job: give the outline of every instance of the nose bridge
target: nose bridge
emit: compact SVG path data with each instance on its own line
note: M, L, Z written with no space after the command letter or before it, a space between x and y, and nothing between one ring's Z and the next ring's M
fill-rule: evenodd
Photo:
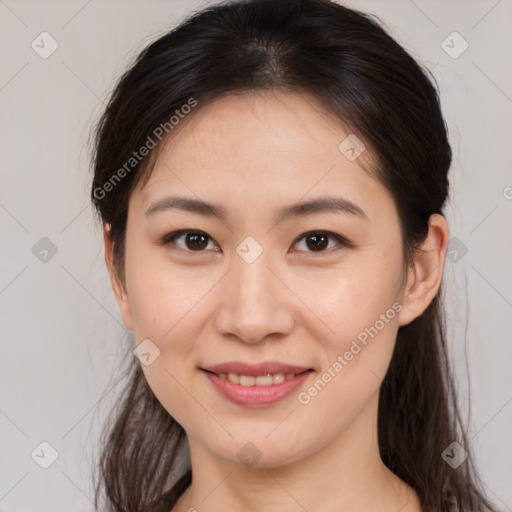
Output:
M233 286L235 287L238 300L247 300L251 301L259 295L267 295L269 287L273 287L274 283L275 277L269 269L272 264L272 257L270 249L264 248L261 242L261 236L259 242L252 236L246 236L237 246L233 255Z
M269 269L269 259L268 250L253 259L255 261L243 259L244 257L240 257L235 258L234 267L234 279L238 297L238 301L246 301L253 302L259 299L267 298L270 293L270 289L275 287L273 282L276 278Z
M272 265L269 252L259 248L250 240L237 247L233 260L233 267L226 277L223 293L222 309L217 318L217 328L224 334L232 333L244 341L255 343L270 334L286 332L293 325L292 316L286 305L286 288L271 269Z

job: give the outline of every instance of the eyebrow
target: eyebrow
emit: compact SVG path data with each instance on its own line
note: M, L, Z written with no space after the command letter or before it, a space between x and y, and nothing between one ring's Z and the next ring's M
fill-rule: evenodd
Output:
M341 197L326 196L314 199L282 208L276 212L274 219L276 224L292 218L302 217L319 213L337 213L350 214L359 217L364 220L368 220L368 217L361 207L349 200ZM225 208L219 204L215 204L196 199L176 196L171 196L158 201L151 205L145 213L145 216L150 216L160 212L171 210L180 210L212 218L217 218L223 221L227 221L228 216Z

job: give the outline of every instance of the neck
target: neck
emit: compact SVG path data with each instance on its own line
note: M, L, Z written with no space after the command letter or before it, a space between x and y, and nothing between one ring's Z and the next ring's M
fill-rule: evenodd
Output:
M171 512L216 512L222 510L244 510L248 512L296 512L300 509L345 512L376 510L382 511L421 512L421 506L417 494L385 466L380 457L377 434L377 412L378 394L347 431L317 451L294 462L278 466L249 468L240 463L234 463L218 456L196 439L189 437L189 443L192 473L192 482Z

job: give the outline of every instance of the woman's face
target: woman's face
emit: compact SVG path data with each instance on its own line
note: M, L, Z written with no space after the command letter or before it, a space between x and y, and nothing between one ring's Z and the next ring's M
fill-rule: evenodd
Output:
M354 145L348 133L311 96L253 91L242 96L229 95L197 110L172 137L158 159L148 183L133 190L129 205L125 252L126 295L118 299L125 323L142 347L141 365L150 386L159 401L187 432L189 441L222 458L236 463L250 461L269 467L296 461L337 442L345 442L373 429L379 388L390 361L399 324L407 323L401 306L403 266L399 217L390 193L359 165L368 160L368 149L355 159L360 148ZM208 374L204 369L227 362L242 362L254 365L271 361L313 370L280 384L282 377L273 375L275 385L289 392L279 399L262 378L256 387L248 388L253 380L242 377L240 385ZM194 211L172 207L170 198L179 197L212 204L225 215L218 218L212 209L195 207ZM329 196L332 208L316 206L299 208L303 204ZM179 233L173 242L168 235L178 230L199 231L199 235Z

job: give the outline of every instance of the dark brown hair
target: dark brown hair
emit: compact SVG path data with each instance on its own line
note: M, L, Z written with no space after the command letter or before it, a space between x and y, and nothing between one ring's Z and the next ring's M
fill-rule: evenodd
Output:
M124 244L129 196L140 179L150 173L161 141L154 138L163 124L171 137L170 118L193 98L198 109L226 93L268 89L310 93L363 141L375 158L374 173L391 194L399 211L404 251L404 270L413 262L415 252L427 236L429 215L442 212L448 195L451 150L436 88L420 65L384 30L376 18L326 0L241 0L211 6L192 15L144 49L120 79L94 132L94 173L91 197L102 224L110 228L117 271L124 282ZM423 314L407 325L399 328L394 353L380 390L378 417L378 438L381 457L388 468L416 490L425 509L469 512L495 510L483 494L457 403L453 378L447 356L441 289ZM103 434L95 501L97 508L102 496L107 511L169 511L192 480L185 432L154 396L135 357L131 355L127 371L129 382ZM444 461L440 454L455 440L470 454L456 470ZM149 136L157 145L141 162L132 162L133 152L148 144Z

